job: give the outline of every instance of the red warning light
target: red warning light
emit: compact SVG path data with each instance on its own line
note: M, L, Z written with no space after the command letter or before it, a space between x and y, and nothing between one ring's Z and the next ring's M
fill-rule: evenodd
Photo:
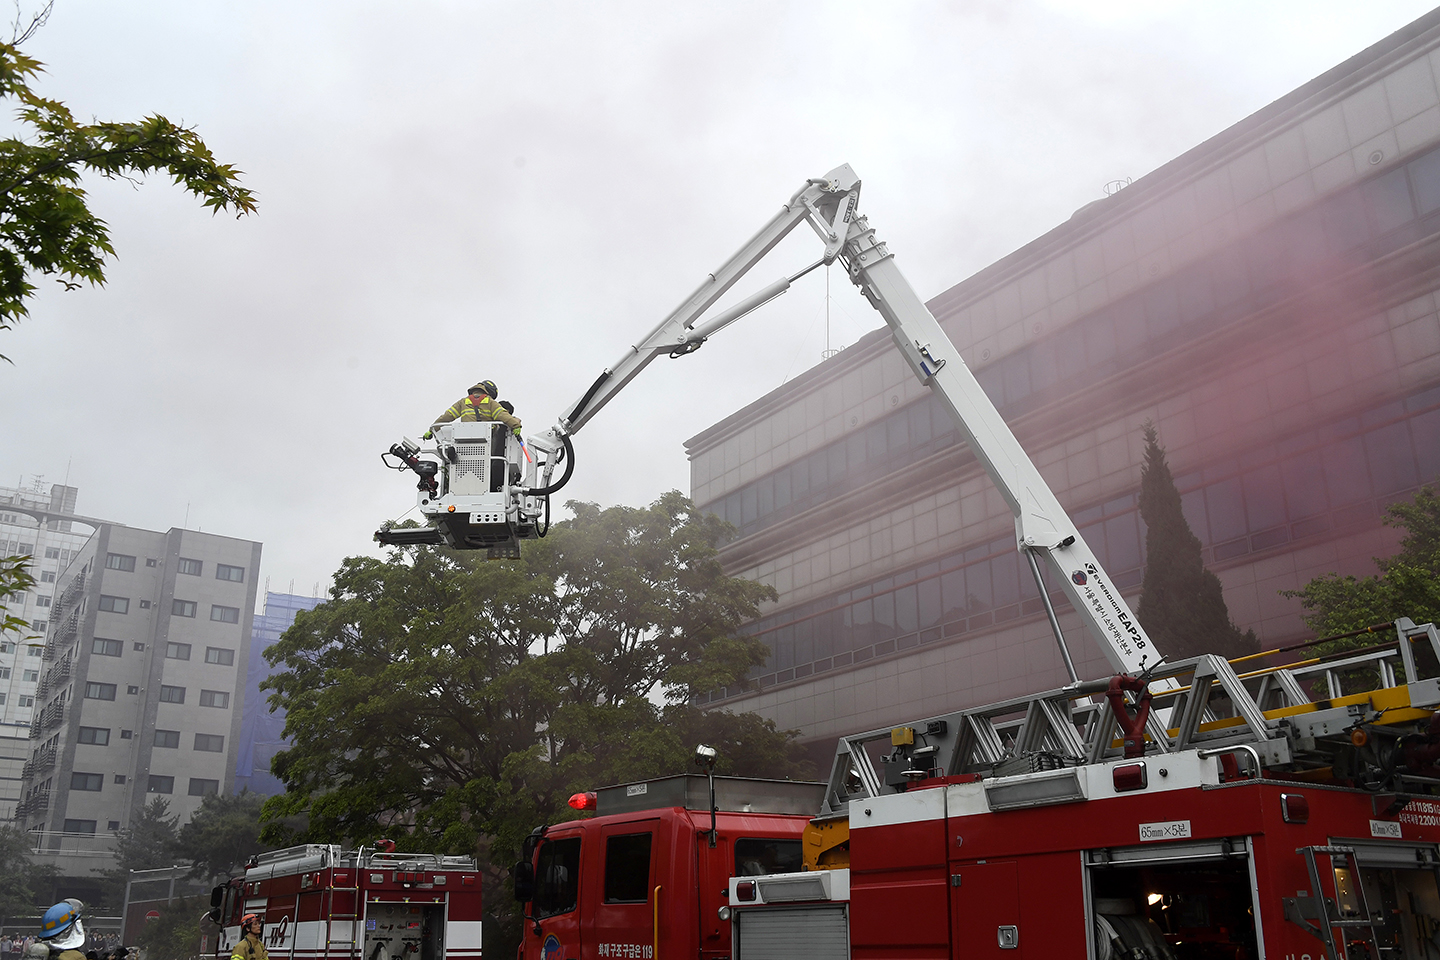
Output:
M568 803L573 809L580 810L595 810L597 802L597 794L594 792L581 792L575 794L570 797Z

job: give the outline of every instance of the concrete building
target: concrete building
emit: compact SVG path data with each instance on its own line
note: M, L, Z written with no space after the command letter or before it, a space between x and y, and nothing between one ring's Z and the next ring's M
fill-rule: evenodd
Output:
M64 875L84 876L91 866L110 867L107 839L152 798L165 797L184 823L208 794L233 790L235 746L239 735L261 550L259 543L179 529L161 533L103 523L65 570L54 605L37 694L38 709L30 729L32 753L26 764L17 820L28 830L45 831L45 849L57 855Z
M244 789L267 796L285 793L284 784L269 772L274 755L289 746L283 735L286 712L282 709L272 710L267 701L269 694L259 689L259 684L277 671L265 659L263 654L294 621L299 612L313 609L325 600L320 597L307 597L266 591L264 614L255 616L241 718L241 729L236 752L235 791Z
M929 305L1132 604L1138 600L1145 541L1137 510L1143 421L1156 422L1209 568L1220 576L1233 619L1271 645L1306 637L1298 602L1279 593L1327 573L1374 573L1372 557L1394 552L1398 534L1380 523L1382 508L1440 476L1440 17L1437 10L1112 195L1082 208L1046 234L936 296ZM758 712L802 733L827 759L836 736L1057 686L1067 680L1032 579L1016 554L1012 518L950 421L906 367L883 329L691 439L692 497L739 529L722 554L727 571L774 585L780 596L751 627L773 653L746 685L701 696L712 706ZM1072 613L1061 617L1082 677L1102 677L1110 667ZM906 243L875 224L904 269Z
M37 582L32 590L3 598L5 612L26 621L36 640L31 643L13 635L0 643L0 820L12 819L19 799L22 767L30 752L29 735L41 665L42 643L49 626L58 579L93 531L93 523L74 516L79 489L63 484L46 484L38 477L28 485L0 486L0 556L32 556L32 573Z

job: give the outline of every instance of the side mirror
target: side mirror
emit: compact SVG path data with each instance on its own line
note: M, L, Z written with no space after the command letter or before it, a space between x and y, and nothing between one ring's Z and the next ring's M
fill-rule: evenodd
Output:
M535 893L535 876L533 864L529 861L518 861L512 871L514 882L514 894L517 901L528 902L534 899Z
M212 888L210 900L210 909L207 915L212 922L218 923L221 918L223 900L226 888L225 885L218 885Z

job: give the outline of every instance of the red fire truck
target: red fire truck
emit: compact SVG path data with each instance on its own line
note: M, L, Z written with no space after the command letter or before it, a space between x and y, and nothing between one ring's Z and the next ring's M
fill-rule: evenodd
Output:
M481 883L474 858L407 853L361 849L348 851L333 845L307 844L260 854L247 866L245 874L213 889L210 919L220 928L210 955L225 960L241 934L240 919L251 912L264 919L264 942L272 960L445 960L481 957Z
M716 960L731 955L730 928L720 917L731 876L755 876L799 870L802 864L802 833L823 798L823 783L713 777L713 791L704 776L679 776L607 788L574 797L571 805L596 812L591 818L538 828L525 842L524 859L515 868L517 898L525 902L524 936L518 954L520 960L541 960L694 958Z
M790 948L814 958L1230 958L1422 960L1440 955L1440 779L1440 633L1401 619L1392 644L1242 673L1220 657L1204 656L1163 667L1153 679L1173 681L1163 692L1128 701L1116 677L842 739L820 814L807 836L807 873L731 879L728 906L735 960L756 960Z

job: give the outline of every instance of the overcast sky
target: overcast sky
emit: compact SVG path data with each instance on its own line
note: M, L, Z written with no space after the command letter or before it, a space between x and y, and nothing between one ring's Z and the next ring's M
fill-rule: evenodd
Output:
M374 528L414 505L413 483L382 468L378 454L403 435L415 436L476 379L495 379L532 432L551 424L589 384L769 218L803 181L848 161L865 181L861 205L922 297L931 297L1070 217L1113 179L1141 176L1425 13L1426 2L1107 2L873 3L693 2L195 2L58 0L51 21L27 48L48 66L39 88L83 116L126 121L154 111L196 127L221 160L240 166L261 207L252 218L213 217L168 181L87 184L118 250L106 288L66 293L48 279L21 328L0 335L0 372L0 483L65 480L79 487L79 513L154 530L188 526L265 543L261 569L272 589L309 594L349 555L374 551ZM689 358L657 361L577 436L577 471L564 497L637 506L689 481L683 441L817 362L825 345L825 272L818 271ZM830 340L841 347L881 324L838 273L833 275ZM815 258L814 238L802 228L737 290L744 294Z

